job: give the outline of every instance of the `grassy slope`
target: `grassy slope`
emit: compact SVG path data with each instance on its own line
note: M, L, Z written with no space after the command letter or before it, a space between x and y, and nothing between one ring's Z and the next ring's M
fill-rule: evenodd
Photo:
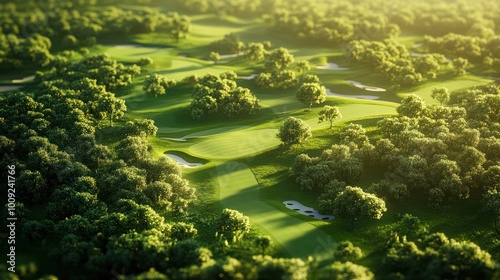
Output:
M373 268L379 256L373 250L382 232L394 222L396 212L408 212L416 215L431 225L431 230L441 230L454 237L469 237L480 230L482 226L466 227L481 219L458 209L452 209L445 214L438 215L433 211L421 207L421 202L389 205L389 212L379 221L362 223L353 231L349 231L339 219L329 223L308 218L284 207L282 201L288 199L295 199L309 206L315 206L317 194L302 192L287 172L295 156L303 152L316 154L336 141L336 134L347 120L356 120L374 131L376 121L373 116L391 114L395 112L396 103L406 94L415 93L425 98L428 103L435 103L430 97L430 90L439 84L454 90L488 82L484 79L470 76L447 80L442 79L398 94L392 92L378 93L368 92L351 85L344 80L350 79L374 86L389 87L372 69L354 67L345 71L336 71L312 69L311 73L319 75L326 87L343 94L363 94L378 95L385 102L356 100L329 97L326 104L340 106L344 118L332 131L324 128L324 124L318 125L315 118L319 107L313 108L312 112L304 112L304 107L295 100L292 90L269 90L256 88L252 81L238 80L240 85L250 87L260 100L264 108L254 120L215 120L191 121L186 107L190 101L190 89L182 86L176 86L167 95L156 98L144 97L141 92L142 78L136 79L135 83L121 93L129 108L126 118L153 118L159 128L159 137L150 139L158 156L167 151L173 151L190 159L190 153L206 156L207 165L194 169L185 169L184 174L198 190L199 202L193 206L193 211L219 211L221 206L242 209L259 227L270 229L269 233L293 255L301 255L320 245L320 251L326 249L328 242L349 239L362 248L368 256L361 262ZM143 54L155 58L155 63L148 72L159 72L177 80L192 74L218 73L230 69L240 74L258 73L259 69L240 58L226 59L221 65L214 65L206 61L210 48L205 45L231 32L237 32L244 41L256 41L271 40L275 45L288 47L298 60L305 59L318 62L327 61L345 65L340 49L326 49L310 48L303 43L291 41L257 26L258 21L247 21L230 18L226 21L205 15L193 17L191 39L180 43L172 42L163 34L151 34L137 35L127 39L132 42L175 47L161 51L149 49ZM316 128L313 138L304 145L295 146L287 150L267 142L251 152L234 151L234 147L250 139L252 131L264 131L267 135L289 115L301 117ZM217 158L241 157L238 161L250 167L219 177L219 173L232 165ZM360 183L363 188L382 177L378 170L367 170ZM205 134L208 138L194 138L186 142L176 142L160 139L160 137L179 137L194 133ZM130 63L139 57L138 53L125 54L124 49L111 56ZM294 224L303 230L291 232L297 239L282 236L283 226ZM302 233L310 231L312 226L323 229L314 231L324 239L313 242ZM235 126L258 126L251 129L223 131ZM404 39L405 45L410 46L419 37ZM485 239L478 237L480 245L487 245ZM253 199L253 204L245 205L249 198ZM230 181L235 188L225 188ZM474 204L465 208L475 211ZM183 58L178 55L187 53L188 57ZM259 194L256 182L261 186ZM220 184L221 190L213 187ZM240 192L248 188L248 192Z

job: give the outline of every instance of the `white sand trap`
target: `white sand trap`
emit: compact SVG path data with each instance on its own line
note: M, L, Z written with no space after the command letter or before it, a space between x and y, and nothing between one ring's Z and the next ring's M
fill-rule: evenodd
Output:
M298 212L302 214L313 218L319 220L330 220L334 218L334 216L321 214L316 210L310 207L305 206L299 202L294 200L288 200L283 202L286 207L290 209Z
M178 57L187 57L187 55L185 54L178 54Z
M348 98L362 99L369 100L375 100L380 98L378 96L368 95L348 95L331 92L331 91L328 87L325 91L328 96L332 96Z
M16 90L21 88L23 86L15 85L0 85L0 92L6 92Z
M29 75L31 76L27 76L21 79L15 79L11 81L11 82L15 84L29 82L33 81L35 79L35 75Z
M224 55L220 55L220 59L233 58L238 56L238 54L228 54Z
M116 45L108 45L108 46L120 49L138 48L153 49L164 49L161 47L157 47L147 46L136 44L118 44Z
M348 82L359 88L364 89L368 91L381 92L386 92L386 89L378 87L368 86L361 83L357 81L351 80L345 80Z
M185 142L188 140L185 138L170 138L166 137L168 138L161 138L164 139L178 142Z
M256 78L257 76L258 78L258 74L252 74L248 76L240 76L240 78L247 80L251 80Z
M316 66L317 69L328 70L339 70L339 71L343 70L347 70L350 68L345 67L341 67L339 66L335 63L327 63L327 65Z
M198 167L204 165L201 163L192 163L188 162L182 158L176 155L165 153L165 157L166 156L170 158L171 158L177 162L177 166L178 165L183 167L192 168Z
M423 43L419 42L417 43L415 43L414 46L415 48L419 48L419 47L423 46Z
M414 52L410 51L410 55L413 57L421 57L425 55L425 54Z

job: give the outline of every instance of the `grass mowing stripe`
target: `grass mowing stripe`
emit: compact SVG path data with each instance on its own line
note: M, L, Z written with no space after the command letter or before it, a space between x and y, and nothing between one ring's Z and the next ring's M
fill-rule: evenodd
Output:
M287 253L293 257L299 257L304 259L309 256L313 256L320 259L331 255L334 244L326 233L304 221L291 216L267 204L259 199L259 186L251 170L245 164L237 162L229 162L216 166L220 190L220 202L223 207L238 210L250 218L252 224L257 226L272 236L275 241L284 248Z
M276 137L277 129L260 129L256 130L231 132L219 135L203 141L194 145L189 148L190 153L202 158L225 159L233 159L252 155L279 145L280 141Z

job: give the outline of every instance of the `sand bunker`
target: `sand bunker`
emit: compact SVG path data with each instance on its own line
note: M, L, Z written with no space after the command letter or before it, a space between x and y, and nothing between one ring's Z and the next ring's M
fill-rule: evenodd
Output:
M334 63L327 63L327 65L317 66L316 67L317 69L328 70L346 70L350 69L346 67L341 67Z
M259 75L257 74L252 74L248 76L240 76L240 78L247 80L251 80L257 77Z
M177 162L177 166L178 165L183 167L192 168L198 167L204 165L201 163L192 163L188 162L182 158L176 155L165 153L165 157L166 156L170 158L171 158Z
M364 89L368 91L381 92L386 92L386 89L378 87L368 86L356 81L352 80L345 80L348 82L359 88Z
M35 79L35 75L29 75L31 76L27 76L21 79L15 79L11 81L11 82L15 84L22 83L30 82L34 80Z
M6 92L16 90L21 88L23 86L15 85L0 85L0 92Z
M413 57L420 57L425 56L425 54L414 52L410 51L410 55Z
M286 207L307 216L320 220L330 220L334 218L334 216L321 214L316 210L310 207L305 206L299 202L294 200L288 200L283 202Z
M155 49L159 50L160 49L165 49L161 47L143 46L145 45L133 44L118 44L116 45L109 45L107 46L112 47L120 49L138 48L151 49Z
M188 140L185 138L161 138L164 139L178 142L185 142Z
M369 100L375 100L380 98L378 96L368 95L348 95L331 92L331 91L328 87L325 91L328 96L332 96L348 98L362 99Z

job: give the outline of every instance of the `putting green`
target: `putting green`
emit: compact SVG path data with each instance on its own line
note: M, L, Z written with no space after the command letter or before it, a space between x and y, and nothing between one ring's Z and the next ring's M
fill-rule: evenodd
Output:
M396 110L397 104L392 104L385 102L389 105L381 105L385 103L379 105L371 104L351 104L339 106L339 109L342 115L342 121L354 119L366 118L374 116L396 114ZM318 124L318 118L314 118L312 119L306 120L306 123L314 129L320 127L326 127L327 123Z
M239 130L218 135L191 146L188 150L194 155L202 158L221 159L233 159L252 155L279 145L280 141L276 137L277 129L259 129L257 130L243 131Z
M210 136L231 131L244 129L249 127L247 126L227 126L225 127L221 127L213 129L206 130L197 132L184 136L184 138L200 138Z
M330 258L336 243L331 240L331 237L321 230L300 219L291 216L267 204L259 199L259 186L251 170L245 164L237 162L229 162L217 166L217 173L220 190L220 202L223 207L238 210L250 218L252 224L256 225L273 237L274 241L283 247L290 256L294 257L307 258L309 255L319 259L329 256Z

